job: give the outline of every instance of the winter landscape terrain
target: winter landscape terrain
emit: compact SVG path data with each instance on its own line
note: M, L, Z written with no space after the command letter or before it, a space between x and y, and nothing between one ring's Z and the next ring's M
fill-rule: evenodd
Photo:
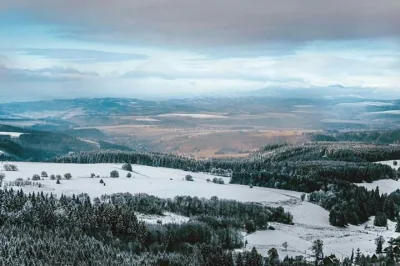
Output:
M348 256L358 248L365 254L374 255L376 247L375 240L378 236L383 236L386 241L400 236L395 230L395 222L389 222L387 227L376 227L373 223L374 217L370 217L369 221L359 225L350 225L344 229L330 225L329 220L329 212L318 205L308 202L307 195L304 201L300 198L303 193L287 190L229 184L230 178L222 177L226 184L215 184L209 181L215 178L222 178L210 174L189 172L175 169L137 165L132 165L132 172L121 169L123 164L74 164L52 163L4 162L0 164L0 170L7 164L17 165L18 171L7 172L3 188L23 189L25 193L36 192L51 193L55 195L78 195L84 193L93 198L108 194L119 193L144 193L163 198L172 198L185 195L202 198L209 198L216 196L222 199L230 199L245 202L256 202L269 206L282 206L293 215L293 226L279 223L270 223L276 230L261 230L248 234L244 234L244 238L247 243L246 249L254 247L264 256L268 256L268 250L275 248L281 256L295 256L302 255L311 260L313 255L311 248L313 241L319 239L323 241L325 254L335 254L341 258ZM163 216L138 214L139 219L152 223L161 220L165 223L180 223L189 221L189 217L165 212ZM383 193L391 193L400 187L400 181L390 180L377 180L371 183L357 184L374 190L378 185ZM22 180L31 180L33 175L40 175L44 170L49 177L43 177L32 185L17 186L11 181ZM70 172L73 177L69 180L61 180L60 184L50 179L50 175L63 175ZM119 172L119 178L110 178L110 172L115 170ZM378 163L390 165L397 169L392 160ZM185 180L186 175L191 175L195 181L190 182ZM127 173L133 173L131 178L126 177ZM284 242L289 243L287 247L282 246ZM105 184L99 182L103 180ZM96 176L91 177L92 173Z
M132 0L0 0L0 266L330 266L400 266L400 0L301 0L152 0L148 1Z

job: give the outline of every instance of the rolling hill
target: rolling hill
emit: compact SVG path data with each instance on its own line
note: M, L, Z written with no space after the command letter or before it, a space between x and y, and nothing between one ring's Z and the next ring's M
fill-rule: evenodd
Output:
M106 141L89 139L73 136L58 132L40 131L5 125L0 125L0 158L7 159L11 159L29 161L43 161L58 156L65 155L72 152L91 151L103 149L130 150L130 149L123 146L114 144Z

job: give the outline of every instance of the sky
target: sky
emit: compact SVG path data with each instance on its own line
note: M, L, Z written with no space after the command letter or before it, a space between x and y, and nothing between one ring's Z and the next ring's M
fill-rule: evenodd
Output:
M333 1L317 0L161 0L1 0L0 5L0 102L89 97L182 97L202 95L220 95L253 91L265 88L310 88L322 91L347 88L350 92L353 88L369 90L395 97L400 91L400 0L337 0Z

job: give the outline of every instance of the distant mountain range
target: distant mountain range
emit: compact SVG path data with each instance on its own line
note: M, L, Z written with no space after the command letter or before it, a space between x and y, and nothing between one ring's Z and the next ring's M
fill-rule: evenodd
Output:
M377 100L373 98L361 98L355 95L343 95L339 98L340 89L348 91L348 88L335 87L331 92L337 96L331 97L325 90L320 92L316 89L312 90L295 90L285 91L281 88L269 89L253 92L254 96L210 97L205 97L182 99L175 99L160 101L147 101L135 99L106 98L92 99L57 100L36 102L10 103L0 104L0 123L25 126L32 126L36 129L51 130L64 130L87 125L108 125L116 121L123 116L152 117L163 114L178 113L200 114L209 113L221 113L229 116L241 114L289 113L305 118L310 116L306 114L318 114L322 122L330 124L341 122L348 124L353 120L357 124L370 124L391 126L400 121L400 100Z
M358 99L363 100L367 99L372 100L391 100L396 97L396 95L393 90L389 90L374 88L346 87L338 84L325 87L309 87L305 88L291 87L271 87L265 88L243 93L243 95L247 96L270 97L286 98L311 99L323 99L350 100L348 99L356 100Z

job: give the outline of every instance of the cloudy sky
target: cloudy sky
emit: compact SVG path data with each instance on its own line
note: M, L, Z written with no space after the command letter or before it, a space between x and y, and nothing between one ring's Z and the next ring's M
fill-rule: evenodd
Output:
M8 101L84 97L132 97L219 94L257 90L263 88L275 87L332 89L332 84L346 87L371 88L395 94L400 91L400 0L337 0L333 1L315 0L111 0L1 0L0 5L0 101Z

